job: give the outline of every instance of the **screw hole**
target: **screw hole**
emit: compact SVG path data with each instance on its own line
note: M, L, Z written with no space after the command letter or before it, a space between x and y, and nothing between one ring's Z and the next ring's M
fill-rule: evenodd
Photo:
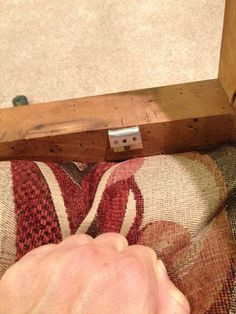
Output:
M135 137L133 137L133 141L136 141L138 139Z
M127 141L127 139L123 139L123 143L126 143Z

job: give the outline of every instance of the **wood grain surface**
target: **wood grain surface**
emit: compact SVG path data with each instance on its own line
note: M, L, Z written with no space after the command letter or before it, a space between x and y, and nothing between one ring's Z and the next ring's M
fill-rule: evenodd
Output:
M219 79L228 96L230 102L233 102L234 97L236 97L236 0L226 0L225 16L224 23L222 43L219 71Z
M232 136L234 120L234 111L228 100L226 94L217 79L206 81L141 90L77 99L5 109L0 110L0 160L13 159L56 160L75 160L83 162L95 162L105 160L122 160L133 157L153 155L163 153L169 153L210 148L230 140ZM143 149L131 150L127 149L123 152L115 153L110 147L108 139L108 130L127 127L139 124L143 143Z

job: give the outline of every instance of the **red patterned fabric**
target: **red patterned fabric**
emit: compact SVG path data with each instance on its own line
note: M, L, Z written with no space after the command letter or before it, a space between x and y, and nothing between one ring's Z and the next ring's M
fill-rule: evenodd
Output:
M17 260L35 247L33 243L38 243L37 247L48 243L59 243L62 239L60 228L54 208L49 189L38 167L34 163L26 162L12 161L12 174L14 185L13 185L15 200L15 210L17 222L16 241L17 251L16 260Z
M170 277L176 285L189 299L193 313L236 313L236 149L231 146L225 146L206 154L190 153L133 159L120 163L103 163L87 166L72 162L60 163L48 163L24 161L0 162L0 275L17 260L33 248L48 243L57 243L71 234L80 233L87 233L95 237L101 233L110 231L119 232L126 236L130 244L138 243L154 248L158 258L162 258L167 268Z

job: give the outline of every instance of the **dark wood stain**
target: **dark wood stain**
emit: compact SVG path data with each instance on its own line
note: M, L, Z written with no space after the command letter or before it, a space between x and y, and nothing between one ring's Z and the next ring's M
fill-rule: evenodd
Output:
M57 153L62 151L62 148L58 146L60 145L55 144L53 146L49 148L49 152L53 153Z
M43 128L45 126L42 124L38 124L40 125L36 125L34 128L34 129L39 130Z
M149 117L147 111L146 113L146 118L148 123L150 123Z

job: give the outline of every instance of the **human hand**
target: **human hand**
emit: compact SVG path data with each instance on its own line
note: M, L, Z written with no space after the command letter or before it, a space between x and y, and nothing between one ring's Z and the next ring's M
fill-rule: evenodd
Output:
M0 282L0 314L24 314L28 313L41 314L65 314L69 313L90 314L119 314L157 314L186 314L190 313L189 304L184 296L173 284L169 279L163 263L157 259L154 251L147 247L139 245L128 246L127 240L123 236L113 233L105 233L94 239L87 235L75 235L69 237L59 244L51 244L42 246L33 250L27 254L4 274Z

